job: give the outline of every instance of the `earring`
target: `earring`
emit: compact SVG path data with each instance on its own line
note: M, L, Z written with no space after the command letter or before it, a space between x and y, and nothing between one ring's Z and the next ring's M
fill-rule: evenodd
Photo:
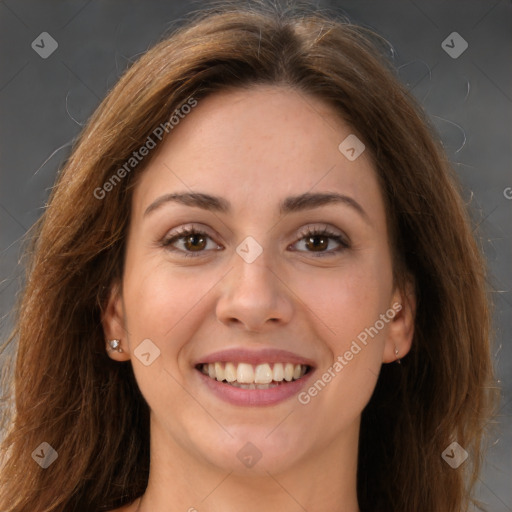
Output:
M401 359L398 358L399 351L397 347L396 346L394 352L397 359L396 362L399 364L401 364Z
M120 340L116 339L112 340L109 340L107 344L107 351L112 351L116 350L119 352L123 352L123 350L120 346Z

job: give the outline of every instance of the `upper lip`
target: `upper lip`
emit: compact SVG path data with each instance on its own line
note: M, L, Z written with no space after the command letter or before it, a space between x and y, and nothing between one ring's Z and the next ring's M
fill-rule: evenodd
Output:
M289 351L270 348L252 350L245 348L233 348L219 351L209 354L196 361L193 365L221 362L247 363L256 365L266 363L287 363L300 364L315 367L312 360Z

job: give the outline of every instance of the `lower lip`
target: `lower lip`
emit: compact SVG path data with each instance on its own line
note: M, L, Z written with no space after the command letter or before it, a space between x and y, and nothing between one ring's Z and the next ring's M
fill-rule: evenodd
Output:
M311 370L298 380L284 383L268 389L248 389L238 388L211 378L200 371L196 370L200 377L210 390L220 398L225 401L235 405L244 406L262 406L273 405L284 401L299 393L309 379L313 371Z

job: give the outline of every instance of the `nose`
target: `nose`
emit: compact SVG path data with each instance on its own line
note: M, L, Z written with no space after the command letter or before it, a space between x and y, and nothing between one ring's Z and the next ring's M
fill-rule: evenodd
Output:
M274 327L287 324L292 317L293 313L292 293L278 273L272 269L271 264L264 251L254 262L248 263L238 256L234 254L234 267L221 282L221 291L216 307L216 315L218 320L229 327L237 327L244 330L254 332L263 332Z

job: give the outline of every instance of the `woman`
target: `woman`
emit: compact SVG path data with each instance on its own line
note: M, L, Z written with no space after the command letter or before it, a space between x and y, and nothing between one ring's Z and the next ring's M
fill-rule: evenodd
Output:
M479 471L484 432L493 404L488 308L484 266L454 177L438 141L431 135L425 115L382 60L373 35L360 28L313 13L271 12L261 7L245 9L229 6L201 14L148 52L127 71L90 120L60 176L34 238L27 281L13 338L19 342L13 386L15 408L4 443L0 509L11 512L116 510L126 512L268 510L423 512L467 510Z

